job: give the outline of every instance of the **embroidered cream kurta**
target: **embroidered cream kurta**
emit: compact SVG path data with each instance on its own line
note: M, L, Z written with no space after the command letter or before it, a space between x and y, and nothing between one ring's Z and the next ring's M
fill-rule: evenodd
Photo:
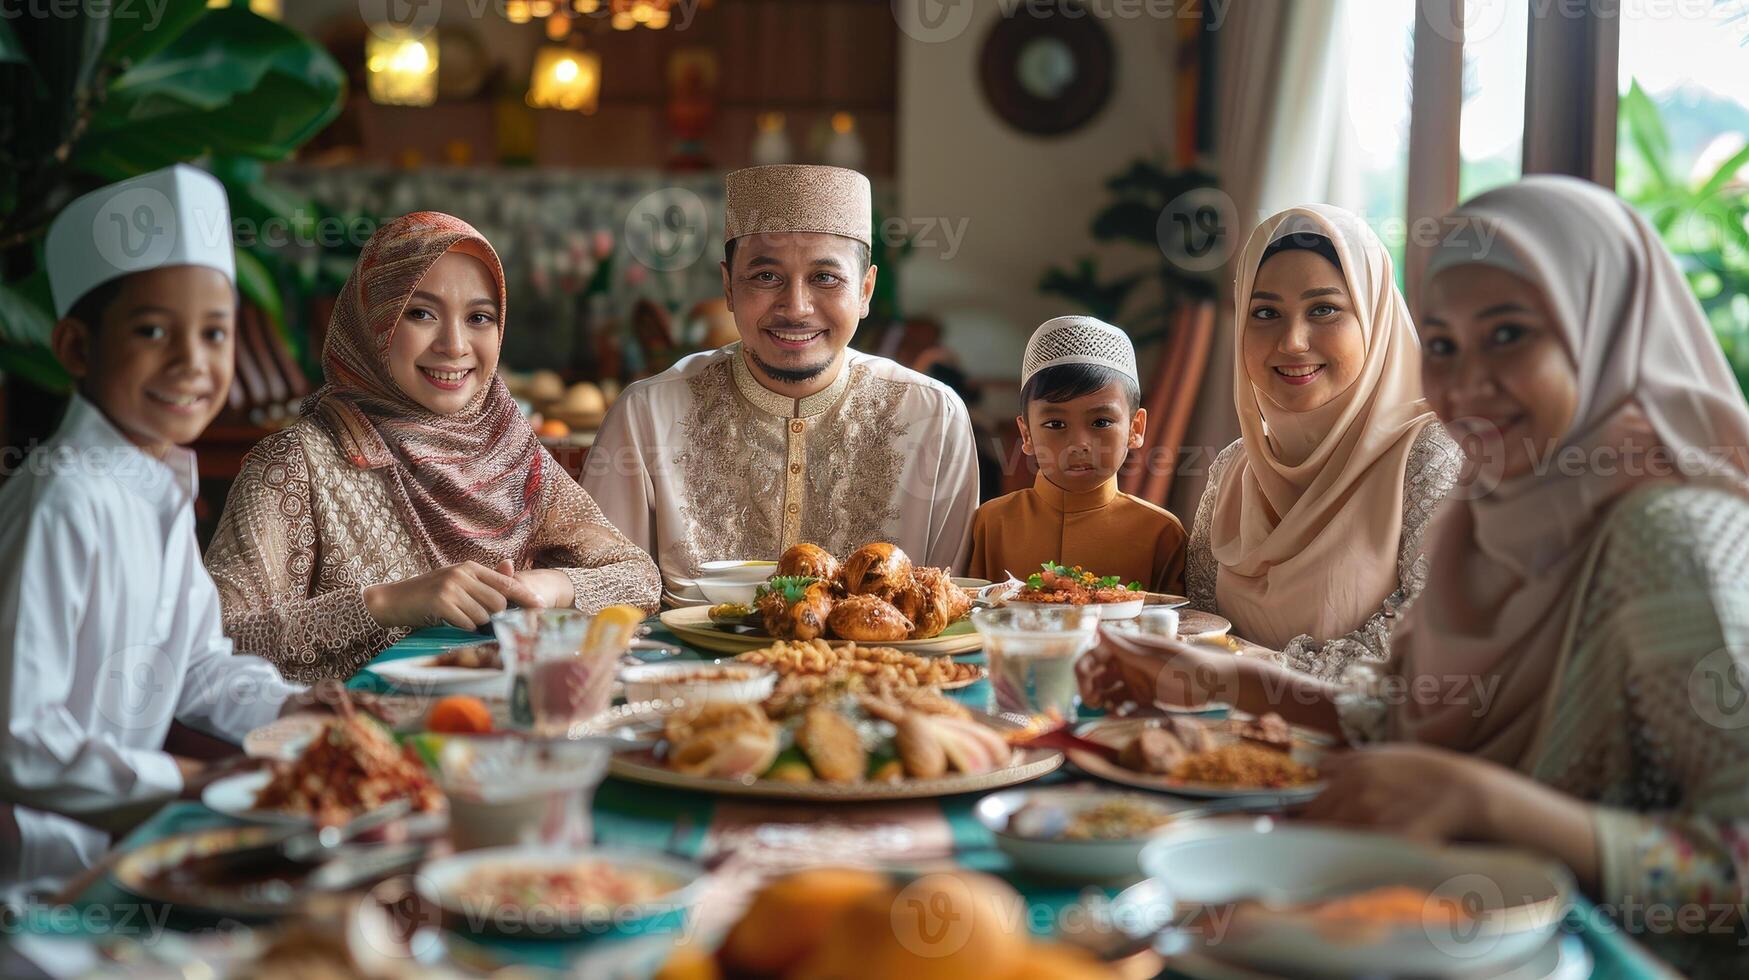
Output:
M969 417L961 400L946 386L884 358L850 350L834 383L819 393L794 401L760 385L736 344L688 357L661 374L628 387L608 414L588 458L583 484L614 526L657 559L668 593L683 599L701 598L693 583L703 562L725 559L776 559L789 545L809 541L841 556L875 540L895 543L919 563L959 570L966 560L972 518L977 506L977 465Z

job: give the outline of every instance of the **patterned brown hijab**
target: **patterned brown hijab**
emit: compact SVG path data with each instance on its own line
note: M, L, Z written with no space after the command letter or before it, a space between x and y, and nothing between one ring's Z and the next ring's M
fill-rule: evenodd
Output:
M451 415L434 414L406 394L392 378L388 357L393 332L412 294L437 259L451 250L463 251L484 261L498 287L499 338L501 343L506 309L504 277L499 257L480 233L459 218L436 212L414 212L387 223L367 242L333 312L321 359L327 383L306 401L304 411L320 419L352 465L384 472L400 511L435 567L471 559L490 566L505 558L522 565L554 487L545 464L548 456L496 372L461 411Z

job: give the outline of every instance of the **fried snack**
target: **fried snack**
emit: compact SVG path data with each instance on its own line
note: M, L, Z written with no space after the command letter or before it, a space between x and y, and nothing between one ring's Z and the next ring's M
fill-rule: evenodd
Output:
M1293 737L1290 725L1278 714L1271 712L1250 720L1238 722L1234 727L1235 734L1248 742L1282 752L1290 752L1293 745Z
M892 602L899 611L913 623L911 639L925 639L940 635L952 622L969 612L970 600L963 590L952 584L950 577L945 570L927 567L917 567L913 571L910 583L894 595Z
M1189 754L1180 740L1173 733L1161 728L1149 727L1144 729L1120 750L1118 761L1125 769L1152 775L1166 775L1171 773Z
M887 642L904 640L912 633L913 623L889 602L875 595L855 594L846 597L833 605L827 619L827 626L832 634L842 639L860 642Z
M294 763L277 766L270 781L258 792L254 808L309 816L319 825L336 825L398 799L409 798L415 811L430 812L444 809L444 797L422 765L410 758L382 727L362 714L352 713L328 723L321 736L309 745Z
M907 774L914 778L937 778L945 774L948 762L946 752L923 712L909 711L903 713L897 723L894 746Z
M741 654L736 659L741 662L771 666L784 676L860 676L869 680L869 689L927 687L975 680L983 676L983 669L977 665L959 663L947 657L927 657L887 647L863 646L852 643L834 647L821 639L805 642L778 642L770 646Z
M1196 719L1178 716L1169 716L1163 720L1163 727L1172 734L1190 755L1208 751L1215 747L1215 743L1208 727Z
M886 599L909 585L912 574L912 562L902 549L890 543L878 542L863 546L848 557L843 566L843 582L848 594L878 595Z
M860 781L867 769L867 756L856 730L844 716L824 705L816 705L806 711L795 735L796 742L820 778L830 782L846 783Z
M705 704L692 711L678 712L665 719L664 735L668 743L668 764L676 771L692 775L723 778L739 778L758 775L770 767L778 752L777 728L757 706L743 704Z
M779 639L812 640L825 634L828 619L833 607L829 582L815 580L800 588L788 587L772 588L757 599L757 607L767 632Z
M859 697L860 704L869 715L897 724L906 713L913 712L929 715L942 715L965 719L971 718L970 711L962 704L943 695L931 688L899 688L865 694Z
M838 578L840 571L839 562L831 553L814 544L803 542L792 546L783 553L778 562L777 575L810 577L830 582Z

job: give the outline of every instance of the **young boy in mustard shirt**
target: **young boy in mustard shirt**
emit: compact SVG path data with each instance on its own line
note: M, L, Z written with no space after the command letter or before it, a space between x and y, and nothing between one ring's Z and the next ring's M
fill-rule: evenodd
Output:
M1117 474L1131 450L1141 448L1148 414L1142 407L1133 345L1124 331L1089 316L1067 316L1046 321L1032 335L1023 358L1021 413L1016 419L1025 453L1036 458L1038 473L1033 486L986 503L975 513L968 575L1000 582L1012 574L1024 579L1046 562L1081 568L1102 577L1115 576L1123 583L1138 582L1151 591L1182 594L1187 536L1179 520L1165 509L1118 490Z

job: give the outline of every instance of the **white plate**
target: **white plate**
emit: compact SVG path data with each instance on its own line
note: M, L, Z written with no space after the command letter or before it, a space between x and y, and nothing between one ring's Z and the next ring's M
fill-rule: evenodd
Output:
M985 796L975 806L974 815L992 834L998 847L1020 868L1062 879L1082 882L1132 880L1140 875L1139 853L1165 826L1133 838L1085 840L1027 836L1010 830L1010 819L1029 802L1060 806L1069 814L1110 800L1129 799L1147 807L1169 812L1173 821L1194 817L1199 812L1196 805L1145 794L1098 789L1092 785L1010 790Z
M1146 603L1145 597L1117 603L1089 603L1079 607L1097 610L1102 621L1127 620L1138 616ZM1065 604L1058 603L1040 603L1010 600L1005 604L1010 607L1027 608L1059 608Z
M1245 905L1220 929L1192 935L1193 950L1236 965L1299 976L1495 976L1537 954L1556 933L1574 885L1570 873L1551 861L1519 851L1479 847L1428 847L1394 836L1279 821L1266 817L1223 817L1168 825L1143 851L1140 864L1174 903L1218 906L1248 898L1262 903ZM1436 919L1341 928L1286 908L1388 885L1406 885L1458 903L1475 916L1453 925Z
M695 902L704 871L698 865L659 852L526 845L469 851L430 862L422 868L416 884L422 896L436 904L467 931L484 931L530 938L573 939L578 932L611 932L678 911L683 917ZM621 867L671 875L677 882L675 889L649 902L618 907L605 919L578 911L547 908L524 909L506 904L486 906L461 894L466 881L476 870L495 867L550 870L587 861L599 861ZM671 930L679 931L683 923L676 921Z
M389 661L368 666L369 670L398 689L418 692L443 693L508 694L510 686L510 675L504 668L491 669L439 666L435 665L438 654Z
M1317 796L1327 786L1323 781L1288 787L1245 787L1220 784L1183 782L1168 777L1134 771L1085 750L1068 749L1068 759L1082 770L1097 777L1132 787L1202 799L1253 800L1260 806L1283 806L1305 802ZM1122 719L1110 718L1089 722L1075 729L1078 735L1119 748L1149 721L1141 718ZM1295 742L1292 754L1293 761L1315 766L1322 757L1328 740L1308 730L1296 728L1293 732ZM1217 731L1211 735L1217 745L1233 741L1238 737Z
M202 791L201 802L216 812L247 822L281 825L308 825L313 822L306 816L278 811L256 809L255 802L260 792L272 779L272 773L264 770L234 775L211 783Z

